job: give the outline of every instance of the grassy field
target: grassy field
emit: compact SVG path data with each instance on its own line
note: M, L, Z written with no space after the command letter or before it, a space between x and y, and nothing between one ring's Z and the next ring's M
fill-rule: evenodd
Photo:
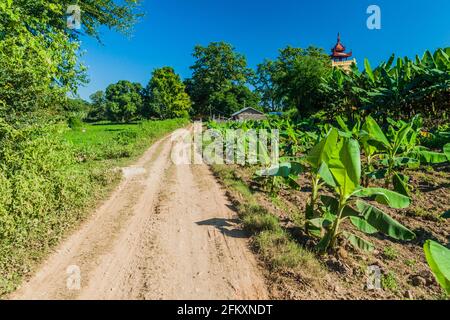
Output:
M188 120L182 119L172 119L174 120L156 121L149 121L127 124L114 124L107 122L89 124L85 124L80 127L68 130L64 132L64 138L72 144L78 161L83 163L87 162L110 161L121 163L128 161L138 155L155 140L172 131L186 124Z

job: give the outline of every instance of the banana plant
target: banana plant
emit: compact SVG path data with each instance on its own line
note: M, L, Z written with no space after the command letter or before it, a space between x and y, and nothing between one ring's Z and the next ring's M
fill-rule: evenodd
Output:
M432 240L427 240L424 245L424 251L427 262L435 277L438 283L439 283L446 293L450 295L450 250L438 243Z
M320 236L320 229L316 228L308 221L320 217L320 213L316 207L317 202L320 189L324 186L325 182L332 184L333 180L327 166L327 164L338 140L339 135L337 129L333 128L329 132L317 145L312 148L306 156L299 158L283 158L282 163L263 170L260 170L255 174L260 177L268 177L272 184L282 180L292 188L296 189L300 188L297 182L299 173L309 170L311 178L311 185L312 191L306 207L305 217L307 221L305 225L306 231L311 234Z
M281 163L270 167L266 169L259 170L254 174L259 178L269 182L267 183L269 193L274 194L278 190L280 186L284 184L288 186L293 189L300 189L300 186L297 181L299 177L300 173L304 172L304 166L301 162L301 160L295 161L295 159L281 158Z
M385 179L385 187L389 187L391 180L395 190L407 196L409 189L408 184L409 178L400 172L403 167L416 167L420 164L416 159L403 156L405 142L412 129L410 124L408 123L403 124L400 128L389 127L390 138L387 137L374 119L370 116L368 116L365 121L364 128L367 133L365 143L371 148L371 160L376 156L378 157L383 168L372 173L372 177Z
M307 221L305 225L306 231L311 234L316 235L321 231L309 221L319 218L321 213L316 210L316 206L320 189L327 183L332 185L334 181L328 168L328 164L334 149L338 141L339 134L337 129L333 128L329 132L317 145L312 148L305 158L305 162L309 168L311 179L311 189L312 187L310 198L306 206L305 216Z
M373 244L355 234L345 231L340 233L340 226L345 220L349 219L356 229L368 234L372 234L376 232L381 232L395 239L402 240L411 240L415 238L415 234L378 208L362 200L372 196L376 202L398 209L408 207L410 203L409 197L383 188L364 188L360 186L361 168L360 148L358 142L351 138L341 138L334 146L326 168L321 171L328 171L324 176L333 178L324 180L334 191L335 197L321 196L323 216L310 221L316 226L322 229L323 236L318 245L319 252L323 253L336 246L337 240L341 235L354 246L361 249L370 251L374 248Z

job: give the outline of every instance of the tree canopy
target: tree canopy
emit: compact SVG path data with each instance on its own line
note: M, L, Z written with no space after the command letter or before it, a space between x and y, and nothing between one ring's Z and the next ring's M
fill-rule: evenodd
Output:
M79 36L84 35L98 37L99 27L104 26L124 32L128 30L139 15L135 11L138 1L134 0L119 1L115 0L81 0L77 2L81 9L81 30L72 30L67 27L65 17L68 6L74 4L71 0L8 0L0 2L0 116L10 122L47 118L63 110L67 97L68 92L76 93L78 85L87 81L84 66L79 63Z
M162 119L188 117L191 106L191 101L189 96L185 91L186 88L179 75L175 73L174 69L170 67L164 67L153 71L152 77L147 86L145 91L146 99L145 105L148 110L149 115L158 117Z
M109 85L106 89L105 95L106 99L106 112L110 120L124 122L129 122L141 114L143 104L142 93L143 87L138 83L133 83L126 80L122 80L114 84Z
M199 46L195 47L193 55L196 60L193 66L191 66L192 74L192 78L187 80L186 83L188 92L193 102L193 110L195 114L202 115L216 114L227 115L237 108L234 102L238 101L245 104L249 97L248 105L252 105L254 100L253 93L241 88L246 85L254 72L248 67L244 56L236 52L234 47L229 44L222 42L212 42L207 47ZM231 97L239 92L242 97ZM221 101L220 106L216 104L218 99ZM227 105L227 101L232 103ZM245 90L246 94L242 95Z
M291 47L289 46L280 50L279 55L275 61L268 60L257 66L257 73L255 79L255 87L261 96L263 106L270 110L277 110L297 108L301 114L305 114L316 111L323 107L320 95L320 90L323 77L331 72L331 65L329 57L324 53L323 49L312 47L306 49Z

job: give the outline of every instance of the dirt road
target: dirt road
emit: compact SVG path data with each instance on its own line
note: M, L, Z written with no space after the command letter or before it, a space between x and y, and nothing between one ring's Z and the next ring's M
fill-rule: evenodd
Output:
M253 256L248 250L245 235L236 226L235 214L230 208L224 192L217 183L206 165L174 165L170 157L174 142L168 137L153 145L136 164L124 170L124 179L108 200L44 262L35 275L21 286L10 298L15 299L262 299L267 298L267 291Z

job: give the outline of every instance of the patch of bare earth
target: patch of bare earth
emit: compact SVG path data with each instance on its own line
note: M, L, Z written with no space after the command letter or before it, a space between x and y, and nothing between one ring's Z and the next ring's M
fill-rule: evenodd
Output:
M244 233L237 228L236 217L223 191L205 165L174 165L170 159L173 144L169 137L154 144L137 163L124 171L124 179L108 200L44 262L33 276L23 283L21 287L8 298L15 299L263 299L268 297L267 289L253 254L248 249L248 241ZM73 287L73 269L69 266L76 266L80 270L81 287Z

